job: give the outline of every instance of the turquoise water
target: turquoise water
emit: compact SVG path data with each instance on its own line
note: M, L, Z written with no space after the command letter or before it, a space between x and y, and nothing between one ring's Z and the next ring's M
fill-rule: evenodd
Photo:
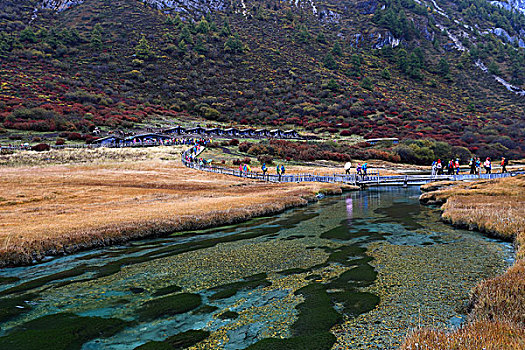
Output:
M382 307L381 294L375 288L379 272L368 249L392 246L427 248L468 243L468 247L479 245L482 253L488 255L486 269L476 261L457 271L462 280L471 282L498 272L511 262L513 253L510 245L469 232L453 229L439 222L439 213L434 209L419 206L419 189L388 188L356 192L344 196L326 198L317 203L270 217L259 218L242 224L148 240L56 258L34 266L2 269L0 277L0 349L134 349L148 343L148 348L163 348L161 342L167 340L183 346L196 345L200 348L223 349L265 348L264 338L286 339L290 341L274 340L282 348L305 348L304 343L313 344L310 335L316 335L317 349L343 345L344 337L333 338L331 328ZM472 260L472 251L466 251L462 257L461 249L445 259ZM461 323L462 311L450 314L450 325ZM387 348L388 333L373 344Z

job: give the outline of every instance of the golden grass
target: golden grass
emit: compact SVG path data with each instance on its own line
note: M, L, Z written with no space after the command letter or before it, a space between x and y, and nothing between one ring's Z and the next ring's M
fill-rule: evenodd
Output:
M403 345L401 349L420 350L457 350L462 349L483 350L519 350L525 348L525 330L514 325L500 322L486 321L477 321L468 324L454 332L443 332L429 329L419 330L409 336Z
M61 254L143 237L167 234L171 232L201 228L238 222L262 215L277 213L294 206L304 205L314 199L317 192L339 193L340 187L328 184L273 184L202 172L184 167L179 160L180 149L160 147L149 149L108 150L104 149L91 150L83 155L81 150L66 151L56 163L68 164L30 167L25 166L25 155L18 155L15 162L0 168L0 265L28 263L49 254ZM86 165L71 165L83 161ZM44 158L33 162L47 162Z
M516 350L525 349L525 176L463 184L423 194L422 200L431 203L444 203L442 216L444 220L458 226L477 230L510 240L514 240L517 252L515 264L507 270L505 274L481 282L473 289L470 308L470 322L455 331L447 332L441 330L423 329L415 330L405 340L402 349L476 349L496 350L511 349Z

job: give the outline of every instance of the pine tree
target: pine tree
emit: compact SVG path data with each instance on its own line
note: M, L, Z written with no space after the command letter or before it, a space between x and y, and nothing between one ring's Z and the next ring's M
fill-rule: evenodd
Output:
M97 23L92 30L90 42L92 48L97 49L101 49L103 45L102 38L102 29L101 25ZM55 37L54 34L53 37Z
M323 63L325 67L331 70L333 70L337 69L338 65L333 56L331 53L328 53L324 58Z
M336 41L332 49L332 54L336 56L342 56L343 54L342 48L339 42L337 41Z
M382 78L387 80L391 79L391 75L389 70L386 67L381 73Z
M438 73L443 76L447 76L450 72L450 69L449 64L445 58L441 58L439 61L438 66Z
M179 35L179 41L185 41L185 43L192 44L194 43L192 34L191 33L188 27L189 26L184 26Z
M223 36L228 37L232 35L232 33L228 22L226 21L225 21L222 28L221 29L220 35Z
M35 43L37 42L37 38L35 33L31 27L27 26L20 32L20 40L23 41L31 43Z
M151 58L154 56L153 55L150 44L149 43L145 36L143 35L139 41L139 42L135 48L135 53L138 58L146 60Z
M202 17L198 24L196 29L198 33L206 34L210 31L210 27L208 21L203 17Z
M235 36L230 36L227 40L224 45L225 50L234 53L241 53L244 51L244 47L242 42L240 39L238 34L233 35Z
M360 85L362 88L372 91L373 89L373 85L371 79L367 77L364 77L361 82Z
M320 32L317 36L316 40L320 43L326 43L326 38L323 32Z

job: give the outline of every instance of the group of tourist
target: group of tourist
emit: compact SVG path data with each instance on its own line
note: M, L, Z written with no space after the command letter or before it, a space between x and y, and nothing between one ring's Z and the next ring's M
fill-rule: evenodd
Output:
M187 150L182 153L183 158L186 162L199 164L201 166L208 165L208 162L202 158L197 157L203 150L205 146L209 144L212 141L209 139L181 139L184 144L193 144L193 146ZM184 140L191 140L191 143Z
M367 175L368 167L368 163L366 162L362 164L360 163L358 163L356 169L356 174L358 175L365 176ZM351 162L348 162L344 164L345 174L349 175L351 172L352 166Z
M179 138L161 139L157 139L153 138L144 140L133 138L133 140L123 143L124 146L130 144L134 146L138 146L163 145L167 146L176 145L193 145L197 144L206 145L210 143L212 139L206 138Z
M441 159L436 160L432 164L432 175L442 175L446 172L447 175L458 175L460 172L460 163L459 158L454 159L450 160L447 164L442 163ZM481 174L481 167L483 166L486 174L492 174L492 162L490 157L487 157L483 163L479 157L472 157L469 162L469 167L470 171L469 174L477 175ZM508 160L503 156L500 163L501 167L501 173L506 173L507 171Z

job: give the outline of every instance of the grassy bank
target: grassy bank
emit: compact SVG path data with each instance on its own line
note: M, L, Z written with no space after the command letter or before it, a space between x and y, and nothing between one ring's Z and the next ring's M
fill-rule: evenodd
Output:
M315 194L321 191L328 193L338 193L342 190L338 186L327 184L271 184L198 171L183 167L179 160L180 148L159 147L144 149L125 149L69 150L56 153L19 153L0 157L0 266L26 264L42 259L46 255L59 255L140 238L163 235L178 231L191 230L243 221L254 217L279 213L289 208L304 205L316 199Z
M463 184L426 193L421 196L421 202L431 204L442 204L443 220L459 227L477 230L501 238L514 241L516 248L516 261L502 276L480 282L473 290L471 298L469 320L463 327L452 331L429 329L418 329L408 336L401 349L484 349L488 350L525 349L525 175L519 177Z

